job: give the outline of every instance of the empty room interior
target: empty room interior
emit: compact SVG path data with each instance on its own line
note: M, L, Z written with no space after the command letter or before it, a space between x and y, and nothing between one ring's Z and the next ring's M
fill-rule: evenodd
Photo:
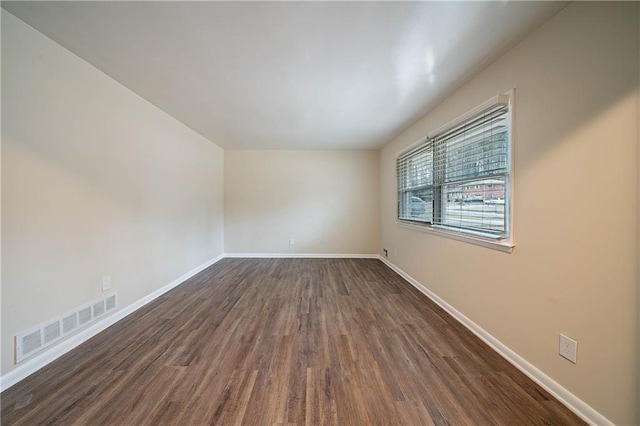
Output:
M640 424L640 2L543 2L533 1L413 2L1 1L1 424L14 424L257 424L415 425Z

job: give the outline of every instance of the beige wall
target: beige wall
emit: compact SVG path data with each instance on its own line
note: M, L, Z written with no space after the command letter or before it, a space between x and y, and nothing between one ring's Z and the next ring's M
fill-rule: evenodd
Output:
M6 12L2 13L2 374L13 368L13 335L99 297L102 293L101 277L109 275L123 307L149 294L223 252L223 151L219 148Z
M638 334L640 334L640 194L637 198L637 214L638 222L636 243L638 256L637 257L637 288L636 292L637 300L637 326ZM640 422L640 336L637 339L637 382L636 405L636 420ZM637 184L640 190L640 119L637 119L637 157L638 161L636 170ZM640 80L640 55L638 55L638 80ZM640 113L640 89L637 97L638 103L637 109ZM640 7L638 7L638 28L640 28ZM638 31L638 46L640 46L640 31Z
M338 253L361 254L377 253L379 249L379 171L378 151L276 151L226 150L225 158L225 253ZM289 246L289 238L295 239L295 246Z
M2 375L11 369L14 334L100 296L100 277L109 275L124 307L223 252L223 166L224 170L224 252L233 253L376 253L383 246L391 249L389 259L537 367L619 425L640 422L638 380L640 198L638 116L640 112L639 70L640 14L638 3L573 3L378 152L356 151L229 151L225 152L2 10ZM396 226L395 154L412 142L493 95L516 87L515 194L514 222L516 249L510 255ZM579 341L577 366L557 356L557 341L560 331Z
M398 256L389 259L531 363L618 425L638 423L638 295L638 184L639 50L639 3L573 3L498 60L386 146L381 153L381 246L398 249ZM515 248L512 255L396 226L396 185L394 161L396 153L425 134L468 110L493 95L516 87L515 146L515 197L514 212ZM562 332L578 341L578 363L574 365L558 356L558 335Z

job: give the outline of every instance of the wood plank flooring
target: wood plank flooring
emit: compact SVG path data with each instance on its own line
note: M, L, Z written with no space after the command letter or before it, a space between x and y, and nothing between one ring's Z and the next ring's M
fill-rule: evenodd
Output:
M244 424L251 425L448 425L541 425L580 424L584 423L377 259L224 259L1 394L1 424L164 425Z

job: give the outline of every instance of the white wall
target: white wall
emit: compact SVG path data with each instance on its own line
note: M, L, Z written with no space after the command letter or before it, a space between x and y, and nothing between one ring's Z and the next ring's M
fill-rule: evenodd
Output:
M389 259L513 350L617 424L638 424L638 359L638 207L640 187L638 182L639 58L639 3L596 3L572 3L508 53L499 59L391 142L381 151L381 246L398 249L398 256ZM396 226L396 200L395 155L406 146L497 93L516 87L514 253L508 254ZM574 365L558 356L558 335L562 332L578 340L578 363Z
M147 295L223 252L223 151L213 144L3 10L2 19L2 375L13 369L13 335L99 297L102 293L101 277L109 275L123 307Z
M379 251L379 163L377 151L276 151L227 150L225 154L225 253L329 253L374 254ZM295 239L295 246L289 246L289 238Z

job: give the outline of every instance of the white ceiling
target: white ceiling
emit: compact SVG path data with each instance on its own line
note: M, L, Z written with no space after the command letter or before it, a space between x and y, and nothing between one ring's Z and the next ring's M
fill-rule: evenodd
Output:
M469 78L566 5L560 2L157 2L2 2L2 7L212 141L226 149L377 149L456 89Z

